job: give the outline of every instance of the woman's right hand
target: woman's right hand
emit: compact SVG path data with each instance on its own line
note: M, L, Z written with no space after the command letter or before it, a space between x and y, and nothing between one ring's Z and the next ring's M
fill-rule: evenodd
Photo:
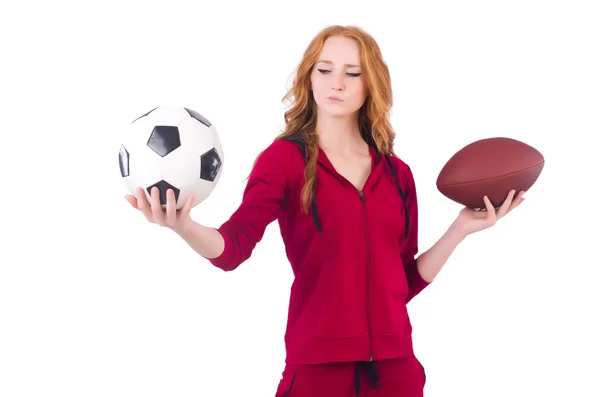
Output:
M191 220L190 213L194 199L193 194L190 194L181 210L176 210L175 196L172 189L168 189L166 193L167 201L165 210L160 204L159 191L157 187L153 187L150 194L151 197L150 202L148 201L143 188L138 188L135 195L126 195L125 198L133 208L139 210L149 222L157 224L161 226L176 230L184 228Z

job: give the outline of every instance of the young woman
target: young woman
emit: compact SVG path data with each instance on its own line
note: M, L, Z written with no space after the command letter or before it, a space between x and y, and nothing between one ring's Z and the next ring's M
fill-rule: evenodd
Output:
M393 103L390 76L377 44L371 36L357 27L332 26L321 31L310 43L298 68L294 84L286 98L292 99L292 107L285 113L286 129L258 157L251 172L240 206L225 223L217 229L201 225L190 218L191 196L182 210L175 211L173 192L168 191L166 212L161 209L157 190L153 191L149 203L141 189L136 197L127 195L126 199L150 221L174 230L200 255L225 271L233 270L250 257L254 247L261 239L268 224L277 219L295 279L291 290L286 336L286 366L276 392L276 397L345 397L360 396L387 397L419 397L423 395L425 372L413 350L407 303L431 283L458 244L469 234L489 227L521 203L523 193L511 191L503 205L496 210L486 198L487 211L476 211L464 208L438 242L417 258L418 214L415 184L410 167L393 153L394 134L388 116Z

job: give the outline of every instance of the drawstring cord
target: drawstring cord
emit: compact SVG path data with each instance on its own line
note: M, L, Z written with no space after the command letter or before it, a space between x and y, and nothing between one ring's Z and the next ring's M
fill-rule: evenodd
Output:
M368 373L369 379L369 385L372 390L376 390L379 386L380 374L379 369L376 362L358 362L357 365L355 375L355 388L356 396L360 395L360 382L362 370Z

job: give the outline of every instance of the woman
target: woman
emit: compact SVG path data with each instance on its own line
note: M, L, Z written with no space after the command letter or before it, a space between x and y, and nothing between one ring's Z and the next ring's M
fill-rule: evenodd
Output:
M157 190L152 191L149 203L141 189L136 197L127 195L127 200L150 221L174 230L199 254L221 269L231 272L248 258L269 224L277 218L295 279L291 290L286 336L286 366L276 393L277 397L423 396L425 372L414 353L406 304L431 283L458 244L469 234L489 227L521 203L523 191L516 198L513 190L497 211L485 197L487 211L476 211L464 208L440 240L429 250L417 258L417 200L414 180L410 167L395 155L392 148L395 135L388 117L392 103L390 76L377 44L371 36L359 28L332 26L321 31L309 45L299 66L294 84L286 97L293 100L291 108L285 113L286 129L258 157L250 174L241 205L219 229L199 225L190 218L191 196L181 211L175 211L173 192L168 191L166 212L161 209Z

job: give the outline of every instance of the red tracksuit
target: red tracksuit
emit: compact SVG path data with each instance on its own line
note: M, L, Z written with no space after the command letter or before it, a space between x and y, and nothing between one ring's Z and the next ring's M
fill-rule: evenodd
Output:
M227 272L233 270L250 257L254 247L261 239L268 224L277 219L294 276L290 299L286 335L286 369L276 395L295 397L352 397L352 389L358 396L360 388L359 380L366 376L374 390L369 390L375 397L394 396L421 397L424 372L413 352L410 321L405 305L429 284L420 277L416 267L417 239L417 200L414 180L409 166L397 157L380 154L371 142L372 170L361 192L336 171L323 151L319 151L315 195L308 215L302 212L301 191L304 182L305 150L297 140L275 140L260 156L249 178L240 206L225 223L218 228L225 241L224 253L210 262Z

